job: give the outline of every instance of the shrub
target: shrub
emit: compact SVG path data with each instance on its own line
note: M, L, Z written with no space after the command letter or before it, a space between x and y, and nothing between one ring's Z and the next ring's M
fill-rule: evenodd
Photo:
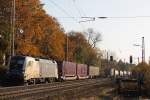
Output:
M133 73L137 73L144 74L144 87L146 90L150 90L150 66L148 64L144 63L142 63L138 64L133 70Z

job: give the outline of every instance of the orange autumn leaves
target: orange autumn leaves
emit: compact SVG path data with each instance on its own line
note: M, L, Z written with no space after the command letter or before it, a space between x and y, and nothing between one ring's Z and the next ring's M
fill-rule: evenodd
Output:
M73 32L65 33L64 30L57 20L57 19L47 14L43 8L43 4L40 4L40 0L15 0L16 2L16 10L15 31L15 54L18 55L26 55L40 57L46 57L59 61L64 61L67 55L67 57L69 61L79 62L80 63L95 64L95 61L100 61L97 55L97 50L94 48L92 46L85 37L82 32ZM4 25L0 25L0 29L4 31L4 35L5 34L10 33L7 35L8 39L5 39L9 41L9 36L12 32L11 33L10 23L4 27L6 28L8 25L9 29L5 30L3 30L1 27ZM3 4L7 4L9 1L9 5L5 6L6 9L7 7L8 6L12 11L12 7L11 0L0 0L3 1ZM5 16L9 16L7 21L11 22L10 21L10 16L11 14L9 10L9 15ZM0 4L0 8L4 6L5 5ZM68 49L68 51L65 50ZM1 19L0 22L2 21ZM68 45L67 43L68 40Z
M25 32L21 33L16 33L16 53L18 54L34 56L46 56L53 59L59 60L63 60L64 58L64 41L65 43L64 37L64 33L61 27L55 18L52 17L46 14L42 7L42 6L39 1L40 0L16 0L16 18L19 18L17 19L16 20L16 28L21 29Z

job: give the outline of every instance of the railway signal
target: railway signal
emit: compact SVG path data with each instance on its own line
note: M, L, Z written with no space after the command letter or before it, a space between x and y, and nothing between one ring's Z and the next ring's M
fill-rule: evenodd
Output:
M113 56L110 56L110 61L113 61Z
M130 62L131 65L133 61L133 60L132 56L130 56L130 60L129 58Z

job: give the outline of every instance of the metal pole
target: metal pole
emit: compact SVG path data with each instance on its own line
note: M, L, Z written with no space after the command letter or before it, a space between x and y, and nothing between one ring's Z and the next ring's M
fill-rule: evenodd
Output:
M16 5L15 0L13 0L13 19L12 32L12 56L16 55L15 54L15 49L14 51L15 47L14 49L15 45L15 19L16 7L15 8Z
M150 56L149 58L149 66L150 64Z
M67 58L66 60L68 61L68 32L67 35L67 52L66 57L67 55L66 59Z
M108 62L108 50L107 52L107 64Z
M66 32L66 37L65 41L66 45L65 46L65 61L68 61L68 36Z
M106 76L107 78L109 74L108 75L109 66L108 68L109 64L109 60L108 55L109 57L108 52L107 50L106 54L107 52L106 57L107 55L107 59L106 70L106 74L105 72Z
M137 58L138 60L138 65L139 63L139 57Z
M142 63L145 62L145 48L144 37L142 37Z

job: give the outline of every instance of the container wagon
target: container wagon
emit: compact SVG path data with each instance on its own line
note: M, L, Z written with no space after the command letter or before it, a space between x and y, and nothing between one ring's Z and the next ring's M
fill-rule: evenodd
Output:
M76 69L77 71L76 65L77 67L76 63L71 62L63 61L61 65L60 67L59 65L59 72L63 74L59 74L61 75L61 79L64 80L73 80L77 79L77 74Z
M91 66L89 66L89 78L95 78L100 76L100 71L99 67Z
M118 77L120 73L120 71L119 70L115 70L114 73L115 77Z
M88 69L86 64L77 64L77 79L83 79L88 78L87 69L88 71Z
M122 73L124 72L120 70L120 75L122 78L124 74Z
M113 68L111 68L110 75L111 77L115 77L115 69Z

